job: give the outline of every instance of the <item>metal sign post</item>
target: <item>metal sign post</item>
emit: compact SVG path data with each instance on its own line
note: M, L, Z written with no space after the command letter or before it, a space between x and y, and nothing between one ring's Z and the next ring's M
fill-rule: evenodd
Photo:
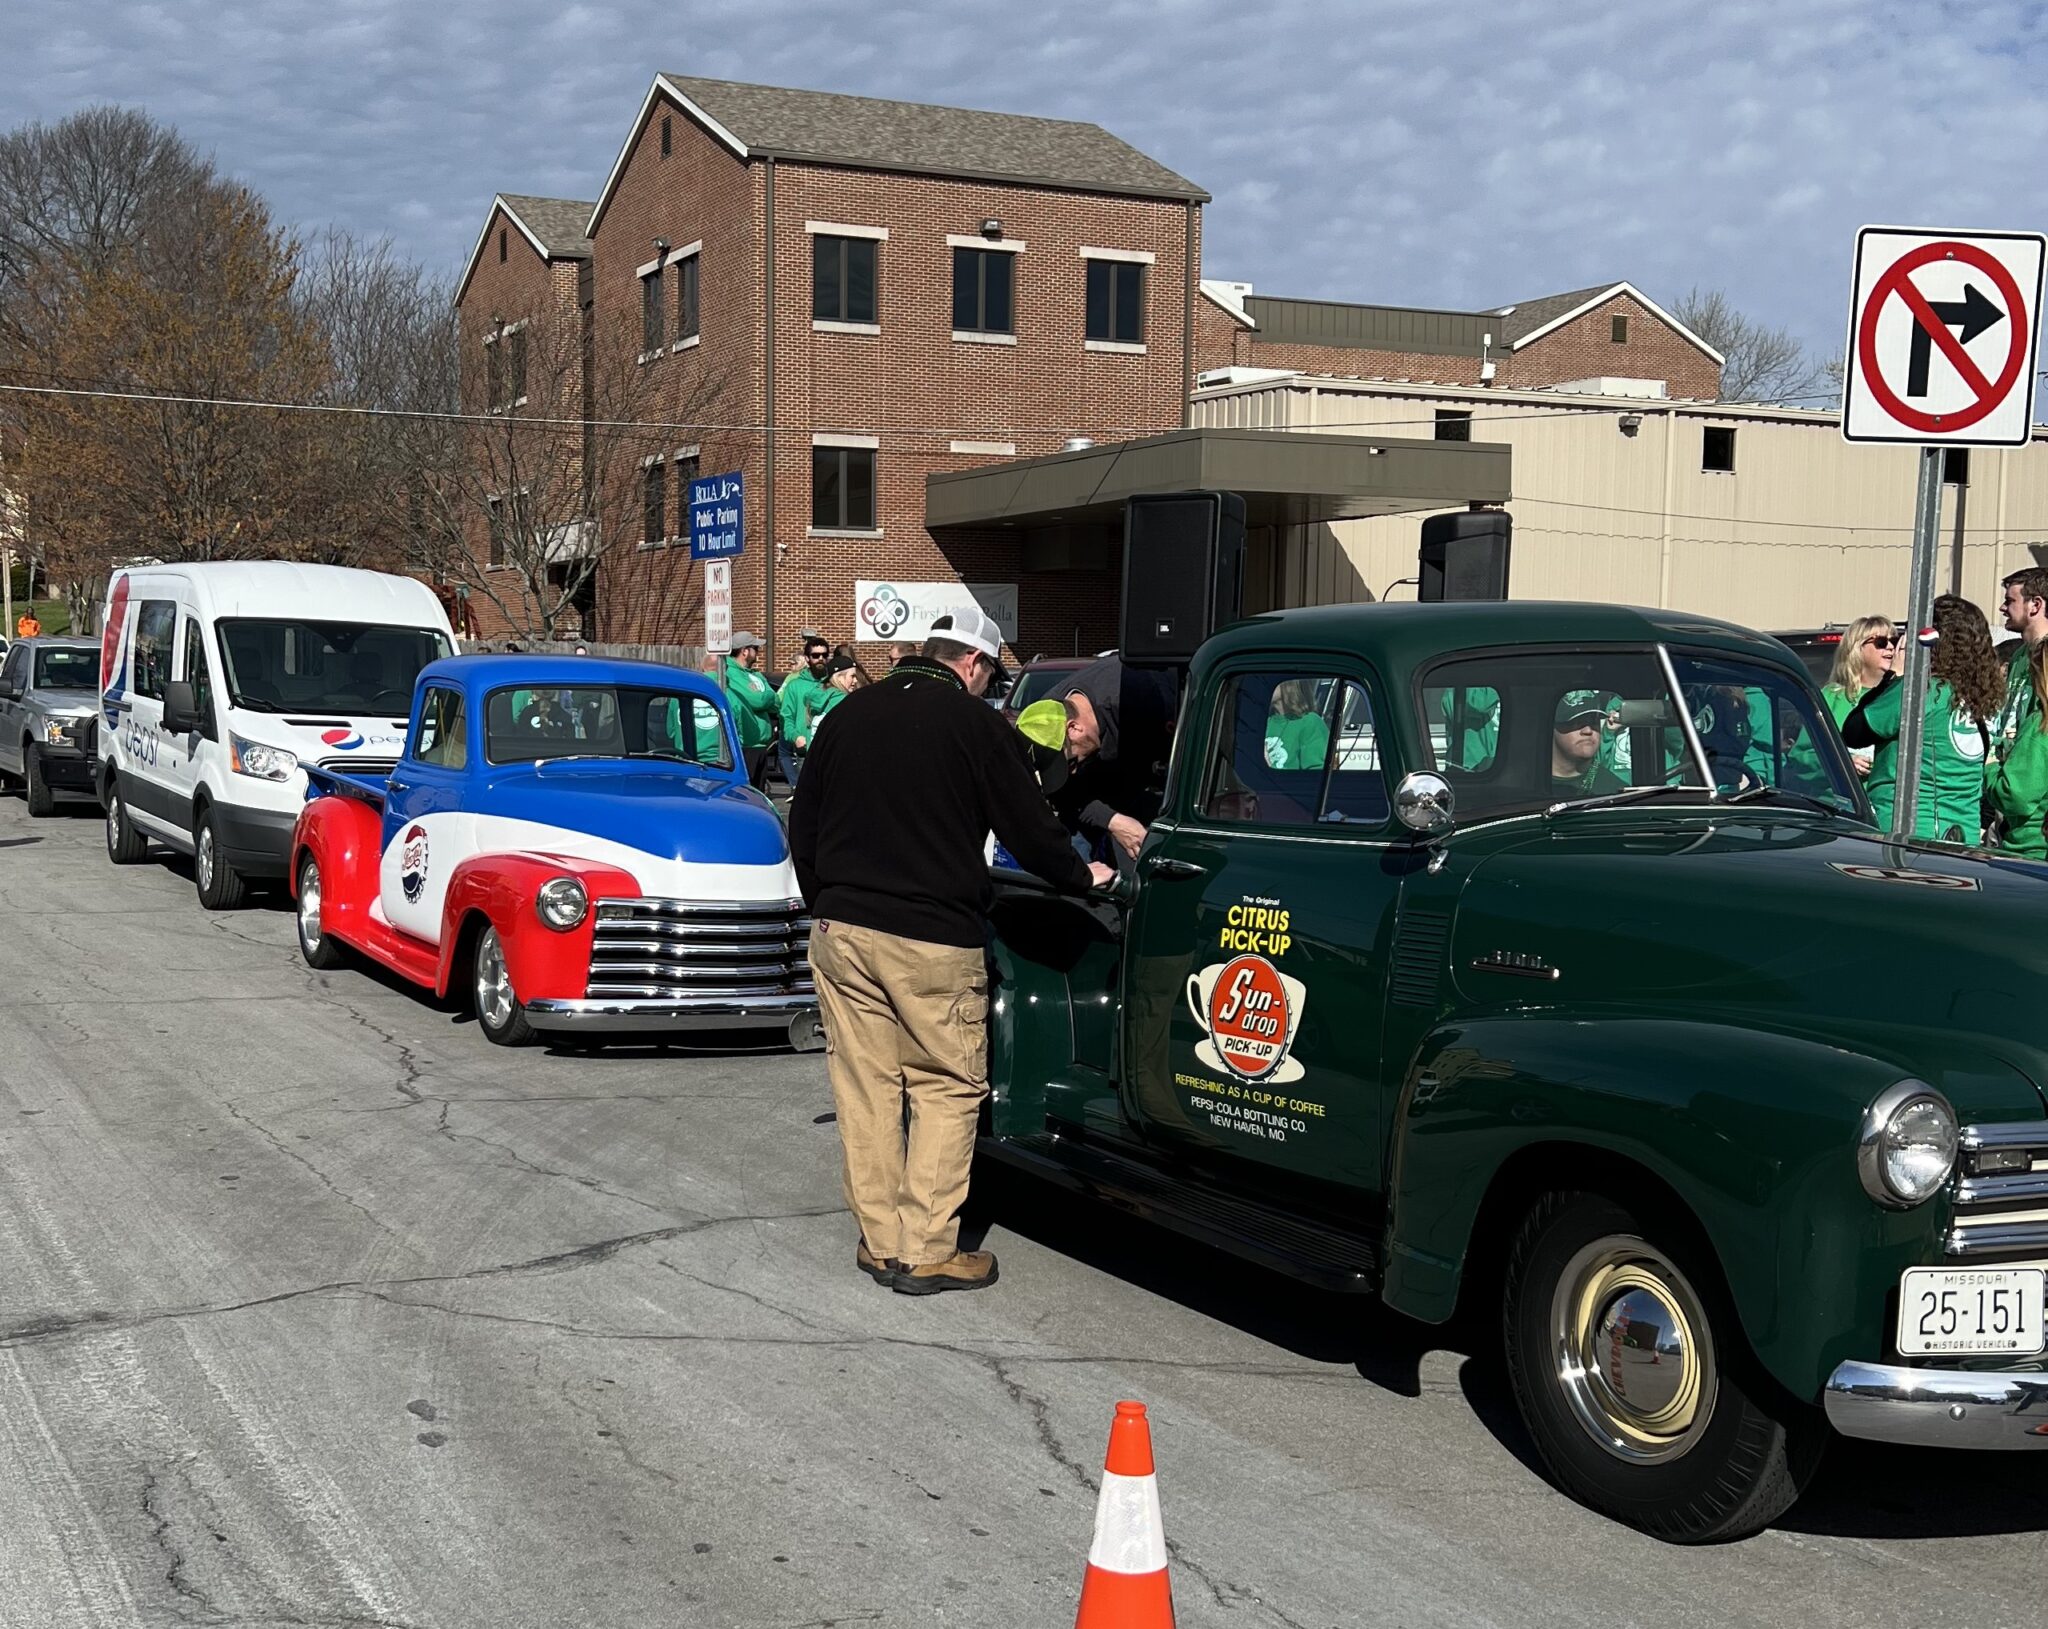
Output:
M1897 752L1898 779L1895 787L1892 829L1894 840L1911 839L1916 823L1928 680L1931 652L1918 636L1931 622L1938 559L1944 447L1936 445L1921 448L1911 560L1900 737Z

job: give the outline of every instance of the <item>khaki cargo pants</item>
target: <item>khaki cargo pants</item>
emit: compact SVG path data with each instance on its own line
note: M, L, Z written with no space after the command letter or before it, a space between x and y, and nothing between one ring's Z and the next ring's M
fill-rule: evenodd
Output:
M902 938L842 922L820 920L814 924L809 951L827 1043L828 1067L844 1154L845 1197L872 1255L920 1265L947 1261L958 1251L958 1213L967 1195L979 1106L987 1093L987 975L983 951Z

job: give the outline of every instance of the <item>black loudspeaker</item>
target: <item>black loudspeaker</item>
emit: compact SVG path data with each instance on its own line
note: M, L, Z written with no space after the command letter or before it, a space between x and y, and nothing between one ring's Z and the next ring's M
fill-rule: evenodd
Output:
M1418 601L1505 600L1508 596L1512 519L1505 511L1480 511L1429 516L1421 524Z
M1127 501L1122 596L1121 657L1133 665L1182 665L1214 631L1241 615L1245 546L1245 504L1241 496L1231 492L1199 491L1135 496Z

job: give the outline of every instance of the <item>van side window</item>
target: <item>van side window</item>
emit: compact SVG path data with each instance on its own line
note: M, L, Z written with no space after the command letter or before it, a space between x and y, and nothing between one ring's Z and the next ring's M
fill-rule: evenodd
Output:
M1206 819L1253 825L1385 824L1389 811L1369 695L1359 683L1327 674L1257 673L1228 679L1219 700L1214 737L1202 785L1201 813Z
M210 672L207 661L201 624L195 619L188 616L185 623L184 656L184 676L193 687L197 711L201 720L201 733L211 737L214 732L214 714Z
M138 610L133 654L134 690L139 695L161 701L166 683L172 676L173 643L177 611L176 603L169 601L150 600L141 602Z
M412 755L416 761L451 769L466 768L466 724L463 700L460 691L436 686L429 688L423 701L416 741Z

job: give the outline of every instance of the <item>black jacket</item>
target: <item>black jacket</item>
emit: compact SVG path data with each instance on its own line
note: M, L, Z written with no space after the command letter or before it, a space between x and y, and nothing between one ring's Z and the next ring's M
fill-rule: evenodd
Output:
M1053 699L1083 693L1092 705L1100 737L1100 749L1076 765L1054 797L1054 807L1069 826L1094 836L1105 832L1112 816L1123 813L1147 825L1157 816L1178 701L1176 676L1165 670L1127 667L1113 655L1083 668L1049 692Z
M815 737L792 802L788 833L800 888L811 914L925 942L974 948L985 943L984 918L992 898L984 844L991 829L1020 864L1055 885L1081 893L1089 887L1088 870L1044 800L1028 763L1023 739L995 708L972 696L947 668L914 656L837 706Z

